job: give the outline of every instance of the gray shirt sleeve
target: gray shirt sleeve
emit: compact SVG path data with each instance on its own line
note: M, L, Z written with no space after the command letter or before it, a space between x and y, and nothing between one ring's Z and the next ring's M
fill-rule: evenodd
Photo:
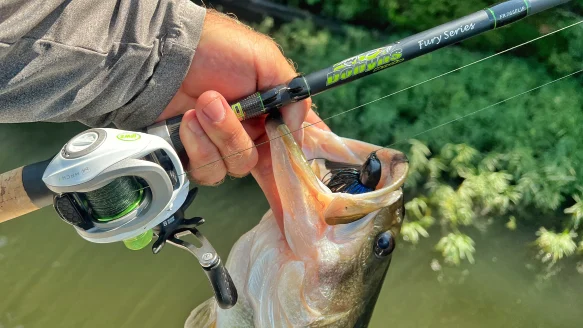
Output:
M45 0L39 1L14 0L0 2L0 123L11 123L41 121L54 122L79 121L92 127L113 125L123 129L138 129L153 123L177 91L189 67L201 35L206 10L186 0Z

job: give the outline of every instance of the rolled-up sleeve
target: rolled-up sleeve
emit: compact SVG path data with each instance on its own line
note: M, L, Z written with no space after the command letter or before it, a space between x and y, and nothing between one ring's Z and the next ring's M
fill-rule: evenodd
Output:
M14 0L0 2L0 123L35 122L39 121L54 122L78 121L93 127L113 125L123 129L138 129L153 123L178 90L189 68L201 35L206 10L186 0L101 0L97 1L75 0Z

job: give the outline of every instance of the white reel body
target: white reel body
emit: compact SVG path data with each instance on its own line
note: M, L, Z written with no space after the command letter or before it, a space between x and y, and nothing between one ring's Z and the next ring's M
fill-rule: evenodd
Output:
M130 131L104 128L86 130L72 138L54 158L46 169L42 179L48 188L62 197L55 201L55 207L63 219L74 226L81 237L93 243L109 243L121 241L138 236L157 226L176 212L184 202L189 190L189 183L177 153L167 141L155 135ZM69 196L94 191L107 185L117 178L134 176L146 184L143 188L145 196L134 210L115 220L104 222L93 220L88 215L84 202Z

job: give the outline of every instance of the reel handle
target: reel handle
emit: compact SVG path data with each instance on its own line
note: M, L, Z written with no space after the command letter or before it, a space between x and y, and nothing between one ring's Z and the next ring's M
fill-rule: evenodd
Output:
M182 213L178 213L174 221L161 228L159 235L159 239L154 244L152 249L155 254L159 252L166 241L172 245L187 251L197 258L207 277L212 287L218 305L223 309L228 309L232 307L237 303L238 297L238 293L234 283L228 271L224 266L219 256L210 243L195 226L205 221L201 218L195 218L187 220L180 217ZM201 243L200 248L195 245L179 238L190 234L195 236Z
M172 216L155 228L155 232L158 238L151 247L154 254L158 254L167 242L190 253L196 258L203 269L212 287L218 305L223 309L228 309L232 307L237 303L238 297L238 293L233 281L228 271L224 266L220 258L215 250L206 238L196 227L204 223L204 219L199 217L189 219L185 219L184 215L186 210L194 200L198 191L196 187L190 190L184 202L178 211ZM198 239L201 245L198 247L179 238L187 235L193 235Z

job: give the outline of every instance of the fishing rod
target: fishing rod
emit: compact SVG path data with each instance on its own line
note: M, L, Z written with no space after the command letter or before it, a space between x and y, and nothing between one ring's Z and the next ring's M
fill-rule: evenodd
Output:
M95 243L109 243L122 241L129 249L144 249L156 237L151 251L157 255L166 243L185 249L196 257L207 275L220 307L231 308L237 302L237 292L230 276L216 252L197 227L205 222L202 218L185 219L185 212L196 196L197 188L190 189L180 158L185 152L178 133L182 116L177 116L150 126L141 131L128 131L100 128L87 130L72 138L54 158L15 169L0 175L0 223L52 204L60 218L72 226L82 238ZM496 29L570 1L566 0L509 0L467 16L417 34L391 44L347 59L330 67L304 76L299 75L288 82L265 91L259 91L230 105L240 121L267 114L293 103L475 36L490 30ZM180 239L189 234L195 236L202 243L199 247Z
M257 92L231 104L232 109L240 121L251 119L280 109L285 106L319 94L350 82L381 71L448 46L468 39L488 31L503 27L527 17L566 3L571 0L509 0L461 18L419 33L383 47L371 50L356 56L344 60L330 67L305 75L298 75L286 84L279 85L268 90ZM148 128L147 131L153 133L163 133L176 149L183 149L178 133L178 128L183 116L176 116Z

